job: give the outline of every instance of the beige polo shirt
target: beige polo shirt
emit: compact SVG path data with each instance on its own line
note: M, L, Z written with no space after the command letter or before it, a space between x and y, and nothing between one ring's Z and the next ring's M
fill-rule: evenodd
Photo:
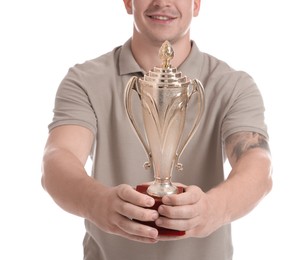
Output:
M95 59L76 65L70 69L60 85L56 95L53 121L49 126L50 130L60 125L71 124L79 125L89 128L96 137L92 155L93 159L92 177L109 186L125 183L135 186L138 184L153 180L153 172L144 170L143 165L147 158L144 150L132 129L125 111L124 102L124 92L126 84L132 76L143 77L143 72L134 59L130 49L130 39L124 45L116 48L112 51ZM197 185L205 191L224 181L224 167L225 154L223 148L223 143L227 136L238 131L251 131L260 133L267 136L267 130L264 120L264 107L261 95L253 79L244 72L236 71L223 62L205 53L200 52L196 44L192 41L192 49L190 54L178 70L192 79L199 79L205 88L205 111L201 120L200 126L181 156L180 161L184 167L183 172L179 174L175 172L172 177L173 182L179 182L189 185ZM195 238L169 242L159 242L155 244L142 244L103 232L90 222L86 220L86 235L84 241L85 260L92 260L106 259L111 260L129 259L136 260L170 260L179 259L202 260L226 260L232 259L232 245L230 229L230 225L224 226L205 239ZM186 126L192 126L196 111L192 100L192 105L188 105ZM141 116L137 121L142 124Z

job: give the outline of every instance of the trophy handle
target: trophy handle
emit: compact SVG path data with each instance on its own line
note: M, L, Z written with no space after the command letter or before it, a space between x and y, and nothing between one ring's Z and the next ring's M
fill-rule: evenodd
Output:
M198 94L198 112L195 118L192 128L189 133L186 139L180 147L179 146L178 152L176 156L176 162L175 166L178 171L182 171L183 170L183 166L180 162L179 164L179 159L187 145L192 138L196 131L200 123L202 114L203 114L204 109L205 105L204 96L204 89L200 81L196 79L195 79L191 81L192 88L193 87L191 92L189 95L189 100L193 94L196 93Z
M135 90L138 94L140 98L140 94L138 81L138 77L135 76L131 77L131 78L127 84L125 91L124 99L125 107L127 114L135 132L136 133L144 148L148 157L149 161L144 163L144 168L147 169L151 167L152 158L151 154L150 149L141 133L140 129L137 125L135 118L133 114L132 104L131 100L132 96L132 90Z

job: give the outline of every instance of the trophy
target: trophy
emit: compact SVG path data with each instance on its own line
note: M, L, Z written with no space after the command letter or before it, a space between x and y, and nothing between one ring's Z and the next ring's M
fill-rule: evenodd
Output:
M204 90L200 81L196 79L190 80L175 68L171 66L170 62L174 56L174 52L169 42L165 41L162 45L159 51L159 56L162 61L162 67L155 67L147 73L141 78L134 76L130 79L126 86L124 99L126 112L133 128L144 148L149 161L144 164L145 169L152 167L154 174L154 180L152 184L148 185L139 185L136 187L137 191L148 194L154 198L156 203L152 208L157 209L161 203L161 198L166 195L175 194L184 192L183 188L172 184L171 179L174 168L180 171L184 168L179 161L180 156L197 129L204 109ZM193 124L188 131L186 138L183 135L185 126L187 105L194 93L198 95L196 110L197 110ZM132 104L133 89L138 94L143 122L143 126L138 126ZM158 227L152 222L147 224L156 227L161 235L177 236L186 234L184 231L171 230Z

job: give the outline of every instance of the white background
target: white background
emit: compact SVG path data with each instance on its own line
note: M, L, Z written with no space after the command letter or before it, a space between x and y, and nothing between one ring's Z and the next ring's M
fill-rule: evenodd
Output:
M43 149L47 135L47 125L51 120L55 91L70 66L98 56L123 43L132 33L132 17L127 15L121 0L60 0L30 0L26 1L16 0L0 1L0 116L1 121L0 136L1 167L0 190L0 240L1 255L9 259L37 259L52 260L82 259L83 220L61 210L40 186L40 166ZM235 253L234 260L308 259L307 242L307 201L308 197L307 180L307 120L308 104L307 97L308 79L307 67L308 53L307 29L308 21L306 0L203 0L200 16L193 21L192 36L196 41L200 49L227 62L236 69L244 70L253 76L262 91L267 109L266 118L269 129L274 163L274 189L250 215L235 222L233 226Z

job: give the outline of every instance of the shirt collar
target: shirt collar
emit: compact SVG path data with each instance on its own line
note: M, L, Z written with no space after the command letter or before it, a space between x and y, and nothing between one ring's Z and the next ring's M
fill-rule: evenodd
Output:
M197 45L194 41L191 41L191 47L192 45L191 51L187 57L182 64L178 67L178 71L182 72L182 74L186 76L190 79L196 79L200 78L203 65L204 61L204 58Z
M120 75L132 74L135 73L139 72L143 72L143 71L138 64L135 59L132 53L131 48L131 38L124 43L124 44L121 49L119 57L119 71Z

